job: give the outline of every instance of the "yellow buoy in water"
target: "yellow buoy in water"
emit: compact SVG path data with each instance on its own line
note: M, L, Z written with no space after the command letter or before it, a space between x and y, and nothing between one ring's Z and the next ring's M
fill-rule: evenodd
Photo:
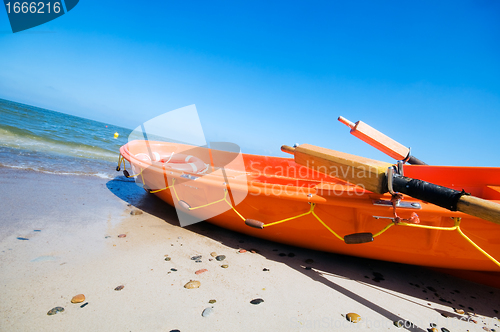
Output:
M118 132L115 132L114 137L116 140L119 136Z

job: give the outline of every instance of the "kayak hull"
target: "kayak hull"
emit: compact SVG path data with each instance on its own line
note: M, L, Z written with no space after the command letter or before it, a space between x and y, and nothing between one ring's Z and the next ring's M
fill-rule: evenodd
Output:
M214 161L214 150L173 143L133 141L120 148L121 155L130 163L139 183L169 204L193 216L224 228L273 241L310 249L374 259L446 269L457 269L481 271L500 271L500 267L493 261L500 258L500 226L496 224L458 212L453 212L406 196L396 209L397 215L410 221L400 224L393 223L394 214L390 195L378 195L338 179L335 173L343 170L333 170L324 174L313 171L297 164L292 159L241 154L229 164L221 165ZM479 197L496 202L500 201L500 168L447 167L443 166L405 166L405 175L457 189L463 189ZM189 172L154 156L152 152L157 156L184 153L203 161L208 166L204 173ZM348 234L372 233L373 241L360 244L348 244L343 240ZM262 229L251 228L245 222L248 218L267 225ZM151 160L135 157L146 153L151 155ZM418 215L419 223L410 217Z

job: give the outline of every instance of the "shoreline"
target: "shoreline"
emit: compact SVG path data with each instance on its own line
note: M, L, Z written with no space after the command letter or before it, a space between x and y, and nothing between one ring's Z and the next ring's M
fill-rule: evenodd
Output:
M266 331L321 331L354 328L370 330L400 330L393 323L398 320L413 322L417 327L409 327L410 331L426 331L432 322L453 331L463 330L480 331L485 326L499 330L496 310L500 310L500 290L462 280L425 268L312 251L263 240L226 230L205 222L181 228L174 208L122 177L110 180L89 176L58 175L0 167L1 182L0 205L2 216L0 224L0 275L1 285L0 318L2 330L75 331L199 331L234 331L243 330ZM472 318L479 323L461 321L452 310L460 305L480 316ZM84 293L88 304L84 308L70 302L73 295ZM345 315L351 312L361 314L362 322L355 324L347 321ZM201 281L199 289L187 289L183 287L191 279ZM49 317L46 312L58 305L66 310ZM203 309L213 306L213 313L207 317L202 316ZM227 257L219 262L209 255L213 252ZM201 263L197 263L190 257L202 254ZM255 306L249 301L259 298L265 301ZM197 276L195 270L208 269ZM120 285L125 287L120 291L113 290ZM249 250L238 254L239 248ZM172 260L165 261L165 254Z

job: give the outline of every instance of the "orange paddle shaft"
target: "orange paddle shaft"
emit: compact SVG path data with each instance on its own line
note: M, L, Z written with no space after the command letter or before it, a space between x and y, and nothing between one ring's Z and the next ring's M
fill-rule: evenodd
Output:
M341 116L337 119L352 129L350 133L384 153L397 160L404 160L409 157L408 162L412 164L426 164L412 156L409 156L410 152L410 148L406 147L382 133L361 121L354 123Z

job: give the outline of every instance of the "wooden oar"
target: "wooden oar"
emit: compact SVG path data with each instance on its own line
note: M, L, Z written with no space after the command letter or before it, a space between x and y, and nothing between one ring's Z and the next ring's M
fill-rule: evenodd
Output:
M293 154L296 163L326 174L363 187L367 190L380 194L388 193L390 186L395 191L436 205L452 211L459 211L500 225L500 205L480 198L469 195L464 192L437 185L424 181L410 178L397 174L387 176L388 169L394 166L391 164L307 144L302 144L294 148L285 145L281 147L282 151Z

